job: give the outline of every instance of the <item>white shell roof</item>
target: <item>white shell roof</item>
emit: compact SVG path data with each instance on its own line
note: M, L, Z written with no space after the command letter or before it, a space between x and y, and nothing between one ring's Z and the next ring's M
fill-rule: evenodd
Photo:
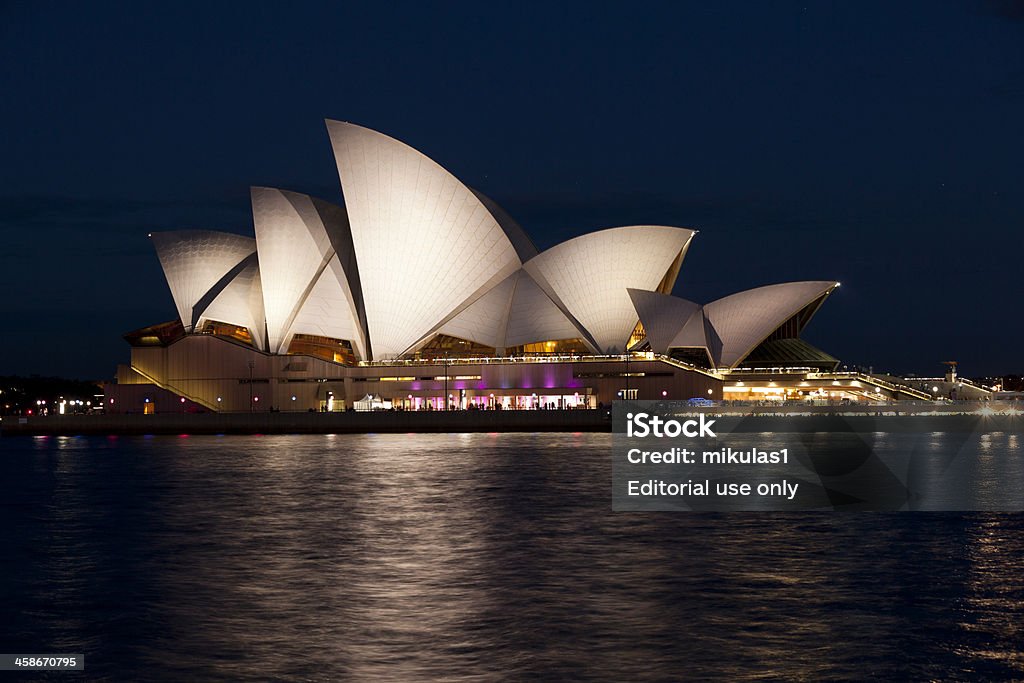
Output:
M353 299L344 286L345 274L337 256L331 259L302 303L288 331L282 338L285 349L295 334L308 334L350 340L358 357L366 358L361 332L358 323L358 314Z
M816 299L831 292L839 284L831 281L810 281L770 285L733 294L704 306L704 314L711 323L721 340L722 346L719 362L720 367L734 367L758 345L787 320Z
M708 329L709 325L702 307L693 312L686 320L684 324L672 338L666 348L708 347Z
M266 350L265 320L263 309L263 298L258 260L254 253L246 261L245 267L222 289L205 309L197 323L197 327L201 327L203 321L212 320L234 324L248 329L257 348Z
M521 261L525 262L537 254L538 250L521 226L499 205L489 197L475 189L469 188L501 226L512 243Z
M714 365L720 365L722 349L722 343L718 334L706 316L704 306L694 311L678 333L669 344L669 349L676 348L687 348L702 347L706 349Z
M510 308L505 340L505 347L514 347L526 344L554 340L581 338L588 342L588 335L567 316L551 299L524 269L519 273Z
M497 281L516 271L521 264L514 244L496 219L473 192L442 167L413 148L373 130L347 123L326 121L341 180L360 274L369 336L375 359L398 356L492 280Z
M829 293L839 283L822 281L779 284L738 293L702 307L668 295L695 231L667 226L630 226L607 229L577 237L538 254L524 231L490 199L472 190L419 151L380 133L348 123L326 122L344 191L346 209L304 195L270 188L252 188L255 239L229 233L193 230L151 235L184 327L190 332L201 320L211 319L248 327L260 349L283 354L295 333L349 339L360 360L400 356L439 332L501 349L550 340L580 338L596 352L621 352L639 318L655 351L663 353L674 347L706 346L719 367L733 367L791 316Z
M440 327L439 333L473 341L483 345L501 348L505 347L504 338L513 294L518 276L517 271L484 294Z
M335 233L344 233L348 226L336 224L342 217L334 214L326 223L324 204L306 195L269 188L254 187L251 192L254 222L261 272L269 351L284 354L292 335L298 332L350 339L360 357L366 358L358 315L358 302L354 299L348 277L336 256L335 243L341 241Z
M470 304L458 311L423 338L417 346L439 333L466 339L501 350L530 343L566 339L581 338L587 341L588 335L580 327L573 323L524 270L520 269L490 289Z
M549 296L590 333L599 352L615 352L623 349L638 319L627 289L657 290L694 234L694 230L662 226L628 226L607 229L584 235L556 245L527 262L524 267Z
M628 289L628 293L641 322L652 351L661 354L666 353L680 329L693 314L701 308L699 304L680 298L657 292L634 289ZM700 346L705 345L702 340Z
M252 238L230 233L202 230L185 230L154 233L150 234L182 323L187 331L191 331L198 322L200 312L194 309L214 286L227 284L225 277L244 260L256 251L256 241Z

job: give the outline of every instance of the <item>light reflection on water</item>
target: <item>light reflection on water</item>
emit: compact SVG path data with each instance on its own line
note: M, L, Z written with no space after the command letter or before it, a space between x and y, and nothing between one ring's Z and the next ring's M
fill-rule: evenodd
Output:
M412 435L6 439L0 442L0 470L5 492L0 530L0 651L84 651L91 679L491 680L528 678L614 680L720 678L1024 678L1021 626L1024 621L1024 516L994 514L783 514L611 513L609 434Z

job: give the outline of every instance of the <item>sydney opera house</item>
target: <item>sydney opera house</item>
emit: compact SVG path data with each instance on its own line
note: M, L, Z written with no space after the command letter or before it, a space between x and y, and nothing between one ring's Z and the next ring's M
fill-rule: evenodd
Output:
M342 185L344 207L290 191L260 187L251 190L254 237L198 229L150 234L179 318L128 333L132 356L107 392L109 412L392 409L399 410L593 408L619 398L855 400L890 391L835 372L839 361L800 338L803 330L838 282L814 281L775 284L731 295L703 305L670 294L696 231L677 227L637 225L600 229L539 252L523 229L496 204L411 147L381 133L349 123L326 122Z

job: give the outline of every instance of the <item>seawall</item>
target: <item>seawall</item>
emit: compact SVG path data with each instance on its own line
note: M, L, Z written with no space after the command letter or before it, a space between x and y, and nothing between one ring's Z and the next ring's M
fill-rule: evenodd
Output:
M0 424L0 436L144 434L259 434L487 432L610 432L613 426L608 410L527 411L377 412L315 413L223 413L142 415L138 414L29 417L8 416ZM715 431L721 436L728 433L894 432L1001 432L1024 433L1024 416L1014 415L985 416L973 414L923 415L806 414L802 415L720 415L711 408L709 417L715 418Z
M607 410L532 410L528 411L501 411L403 412L399 411L316 413L300 412L224 413L133 415L75 415L36 417L5 417L0 428L0 436L36 435L173 434L263 434L453 432L546 432L611 431L611 421Z

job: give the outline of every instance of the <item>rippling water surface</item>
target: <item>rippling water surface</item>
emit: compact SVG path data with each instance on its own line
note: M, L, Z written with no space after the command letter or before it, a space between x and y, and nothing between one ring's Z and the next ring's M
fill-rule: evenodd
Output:
M89 438L11 438L0 441L0 652L83 652L89 680L463 680L550 679L634 680L822 678L939 679L1024 678L1024 515L930 514L611 513L610 434L440 435Z

